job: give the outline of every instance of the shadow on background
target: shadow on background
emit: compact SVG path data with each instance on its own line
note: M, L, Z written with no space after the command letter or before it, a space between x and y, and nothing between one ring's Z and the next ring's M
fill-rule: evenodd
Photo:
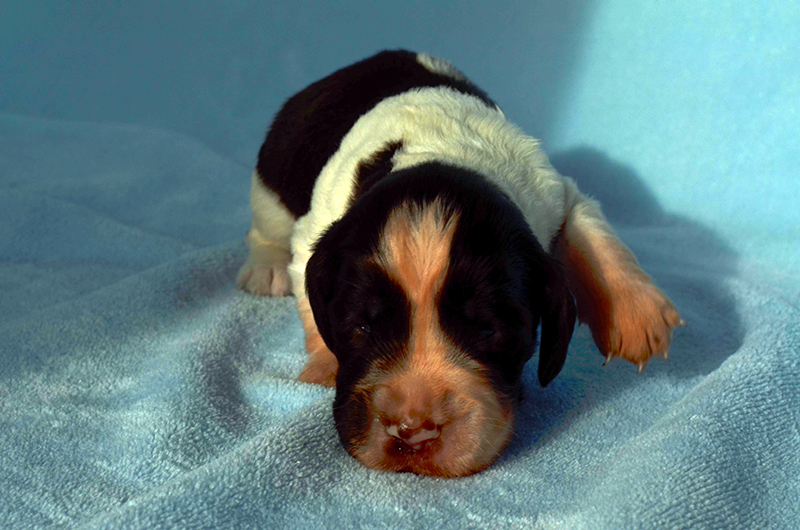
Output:
M641 225L664 224L666 215L654 196L647 188L634 170L614 161L598 150L588 147L581 147L562 153L558 153L551 157L551 162L560 174L571 177L575 180L583 193L599 201L606 217L612 224Z
M603 360L585 327L576 328L565 368L547 390L539 388L533 376L526 378L526 391L519 415L515 438L505 458L527 452L565 428L584 411L647 382L649 378L665 378L686 381L711 374L743 344L744 330L733 295L726 285L726 279L736 274L737 254L708 229L688 219L665 212L634 170L615 161L594 148L582 147L554 155L550 160L559 173L573 178L584 193L600 201L605 214L620 236L633 250L645 270L675 303L688 325L675 331L668 364L656 358L641 375L636 376L636 366L617 359L607 368L602 367ZM535 369L535 358L525 371L530 375Z

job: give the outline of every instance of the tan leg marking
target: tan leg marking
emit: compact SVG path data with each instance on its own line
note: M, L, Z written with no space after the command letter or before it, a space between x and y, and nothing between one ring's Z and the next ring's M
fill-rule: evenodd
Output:
M309 302L305 296L301 296L298 300L298 309L302 320L306 338L306 349L309 354L309 359L298 378L301 382L312 383L330 387L336 386L336 377L338 370L338 362L335 356L327 347L318 331Z
M619 356L639 365L640 369L651 356L667 354L671 339L672 329L684 323L671 301L640 268L633 253L617 238L595 202L581 196L579 202L571 209L554 251L556 257L565 264L572 291L576 298L579 320L589 325L596 345L607 359Z

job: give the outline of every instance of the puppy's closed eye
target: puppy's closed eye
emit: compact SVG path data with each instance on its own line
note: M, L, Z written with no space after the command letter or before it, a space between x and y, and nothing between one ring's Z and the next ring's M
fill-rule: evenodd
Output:
M377 343L389 341L402 341L408 332L408 318L407 303L402 292L382 271L368 266L358 273L348 276L341 293L333 302L336 308L332 316L332 322L334 333L357 350L366 348Z

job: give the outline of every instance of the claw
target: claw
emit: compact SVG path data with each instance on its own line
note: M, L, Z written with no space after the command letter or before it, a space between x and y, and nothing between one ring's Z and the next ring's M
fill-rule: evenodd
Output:
M664 353L664 360L666 363L669 359L669 350L666 350Z
M643 361L638 364L638 368L637 375L641 373L643 369L644 365Z
M608 365L612 357L612 356L610 353L609 355L605 357L605 360L603 364L604 367Z

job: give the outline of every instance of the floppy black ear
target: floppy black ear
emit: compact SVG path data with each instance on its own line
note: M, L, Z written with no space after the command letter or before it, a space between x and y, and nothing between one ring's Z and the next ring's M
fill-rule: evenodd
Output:
M544 267L544 282L541 300L541 332L539 353L538 378L542 387L546 386L558 375L564 364L569 343L573 334L576 317L576 308L573 296L568 288L566 276L561 265L550 258Z
M334 229L335 225L319 239L317 243L311 257L307 263L305 272L306 286L306 292L319 333L330 350L335 351L333 347L332 312L332 302L335 296L338 283L337 278L341 269L342 260L335 245L332 244L332 237L329 232Z

